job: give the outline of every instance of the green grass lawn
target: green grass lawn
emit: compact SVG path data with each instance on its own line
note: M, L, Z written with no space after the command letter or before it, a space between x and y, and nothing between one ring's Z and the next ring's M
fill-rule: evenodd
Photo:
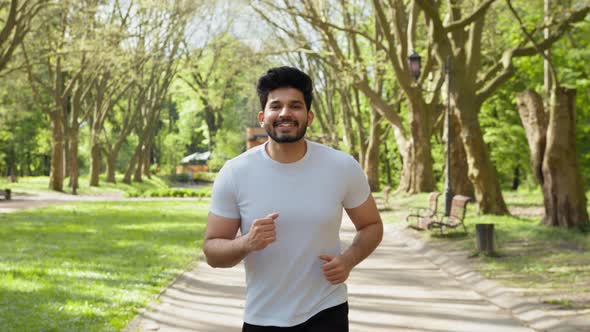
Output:
M89 186L89 180L88 176L80 176L78 194L95 195L113 193L119 193L133 191L137 191L141 192L149 190L158 190L168 188L168 184L162 179L156 176L152 176L151 179L144 177L142 183L134 182L128 184L122 183L123 175L119 173L116 177L117 183L106 183L106 176L100 176L100 187L93 187ZM50 192L49 185L49 177L45 176L37 176L35 177L19 177L17 183L8 183L4 177L0 178L0 188L9 188L16 192ZM71 190L68 186L68 178L64 182L64 192L71 193Z
M7 214L0 214L0 331L118 331L125 327L141 308L145 307L155 296L199 255L203 233L206 224L207 204L190 201L121 202L72 204Z
M510 209L515 212L513 216L500 216L478 215L475 204L469 204L466 222L468 232L465 236L461 231L448 231L446 236L438 236L438 232L420 232L421 237L434 245L441 246L446 251L466 252L465 257L475 252L475 223L493 223L495 228L495 244L497 257L478 256L467 260L477 270L487 277L498 280L509 286L521 289L523 294L535 296L548 303L556 304L566 309L581 309L590 308L590 233L583 233L579 231L545 226L540 224L541 216L526 215L532 211L543 212L542 194L538 191L521 191L515 192L505 191L503 195ZM412 207L427 207L428 194L410 195L397 195L390 198L390 207L383 210L381 215L386 223L405 223L404 218ZM444 196L439 197L439 211L444 211Z

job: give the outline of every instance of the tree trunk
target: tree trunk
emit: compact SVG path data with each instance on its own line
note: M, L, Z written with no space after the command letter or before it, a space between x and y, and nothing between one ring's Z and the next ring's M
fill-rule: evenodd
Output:
M587 210L587 203L583 183L577 161L575 133L575 100L576 90L557 87L552 88L550 108L545 155L542 166L544 202L546 213L542 221L543 224L570 228L577 227L581 229L586 228L590 225Z
M6 159L8 175L8 181L11 183L16 183L18 182L17 175L16 154L15 148L14 145L13 145Z
M545 101L549 103L552 89L552 80L550 66L551 56L551 48L549 48L544 51L545 56L543 61L544 63L544 85ZM545 27L543 30L544 41L550 38L551 32L551 18L553 17L553 13L551 11L551 0L544 0L544 19ZM546 102L544 105L545 109L549 109L549 106Z
M379 148L381 135L380 116L373 108L371 111L371 126L369 139L369 143L368 143L364 168L372 192L376 192L379 191Z
M403 167L399 190L409 193L431 192L435 190L435 185L433 169L433 161L431 153L431 145L430 141L431 133L430 117L426 105L421 102L421 98L410 99L410 106L412 109L409 113L409 124L411 139L407 142L406 151L400 150L404 164Z
M57 191L63 191L64 169L64 134L63 121L58 117L51 117L52 127L52 148L51 155L50 178L49 189Z
M209 149L211 150L214 145L215 136L218 129L216 125L215 115L211 106L210 106L206 104L203 110L206 124L208 129Z
M451 116L451 186L452 196L460 194L465 196L474 197L474 188L468 176L468 166L466 153L461 137L461 129L458 118L454 112Z
M385 135L384 139L383 137L384 154L382 160L383 165L384 164L385 168L387 184L387 186L391 187L392 185L391 170L392 170L391 163L389 156L389 150L387 142L387 135Z
M355 106L353 109L354 114L353 117L355 123L356 133L358 145L358 162L362 165L364 165L365 154L366 148L366 142L362 124L361 111L360 98L359 94L358 89L353 89L354 96L355 100Z
M17 183L18 181L17 172L17 168L14 159L9 167L10 173L9 178L9 182L12 183Z
M101 161L101 153L99 144L96 138L92 136L91 141L91 158L90 181L90 186L99 186L99 181Z
M356 143L353 126L351 119L353 118L353 113L352 106L350 98L350 93L348 89L339 89L342 104L343 130L343 137L349 153L351 155L357 160L359 160L358 146Z
M121 148L125 140L125 136L120 136L117 140L112 148L113 149L108 149L107 156L107 177L106 181L112 183L116 183L116 162Z
M151 179L151 173L150 169L152 158L152 144L151 142L147 144L146 145L144 150L143 165L143 174L149 179Z
M518 166L514 167L513 178L511 189L512 191L518 190L519 187L521 182L520 175L520 167Z
M78 153L78 128L77 124L70 127L70 137L69 141L70 147L69 159L70 175L70 185L72 189L72 194L76 195L79 184L78 178L79 176Z
M116 176L115 178L116 170L116 159L118 154L118 150L117 153L111 153L107 154L107 175L106 182L111 183L116 183Z
M134 182L142 182L143 158L144 160L145 150L145 146L143 143L139 143L139 147L137 161L133 179Z
M134 172L136 164L137 164L139 155L141 151L141 144L139 144L136 148L132 157L126 169L125 176L124 174L123 182L127 184L131 184L131 177Z
M79 126L78 119L80 114L83 95L81 84L81 79L78 83L73 96L69 105L71 105L69 123L70 121L69 138L69 163L70 186L72 189L72 194L76 195L79 187L79 175L78 152Z
M458 109L461 129L461 137L467 155L468 171L469 178L474 187L476 199L478 203L480 213L502 215L509 214L507 207L503 198L496 170L491 161L477 117L479 112L479 107L473 103L458 101L456 104Z
M516 98L519 114L524 128L531 153L530 160L533 173L539 185L544 185L542 168L546 146L547 118L545 113L542 98L534 91L528 90L518 94Z
M487 148L485 145L478 121L466 116L462 121L462 140L467 153L469 174L469 177L474 187L475 194L479 207L479 211L484 214L492 214L503 215L509 213L501 192L500 186L496 170L491 162Z

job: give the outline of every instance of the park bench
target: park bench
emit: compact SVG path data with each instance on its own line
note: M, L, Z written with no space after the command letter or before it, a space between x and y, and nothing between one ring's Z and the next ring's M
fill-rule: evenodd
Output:
M439 229L442 234L446 228L451 228L453 229L462 226L466 234L467 233L467 229L464 223L467 205L472 199L471 197L460 195L455 195L452 200L449 216L436 215L432 222L428 223L427 228L430 230L435 229Z
M406 217L406 221L410 224L409 226L416 229L421 230L427 229L428 225L432 222L434 222L436 217L438 205L438 199L441 194L438 192L430 192L428 200L428 208L416 208L410 211L410 214Z
M9 189L3 189L5 190L0 189L0 196L4 196L5 201L6 200L10 200L11 198L11 190Z

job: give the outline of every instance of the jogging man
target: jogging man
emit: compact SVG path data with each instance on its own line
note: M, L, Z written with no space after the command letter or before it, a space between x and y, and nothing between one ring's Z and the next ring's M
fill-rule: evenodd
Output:
M244 260L246 272L246 300L243 331L269 331L348 332L348 310L346 281L352 269L374 251L382 239L383 226L366 178L360 166L351 156L323 145L305 139L306 128L313 122L312 101L312 81L308 75L293 67L279 67L268 70L258 81L257 90L262 109L258 114L258 119L269 135L268 142L254 148L227 162L215 179L203 249L209 265L213 267L231 267ZM357 230L352 246L341 251L339 237L343 207ZM242 235L236 237L239 228Z

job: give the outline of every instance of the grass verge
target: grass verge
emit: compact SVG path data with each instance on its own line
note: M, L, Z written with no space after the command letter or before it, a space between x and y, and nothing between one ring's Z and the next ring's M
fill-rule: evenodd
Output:
M0 214L0 331L118 331L125 327L141 308L145 307L161 289L176 277L198 255L206 222L207 205L189 201L153 201L149 202L104 202L63 205L9 214Z

